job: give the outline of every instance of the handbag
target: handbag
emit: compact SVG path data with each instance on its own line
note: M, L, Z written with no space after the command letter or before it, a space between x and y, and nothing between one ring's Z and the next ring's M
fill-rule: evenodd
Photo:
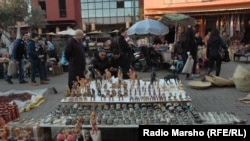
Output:
M221 47L219 48L219 52L220 58L221 58L223 62L229 62L230 61L229 52L228 50L224 49Z
M192 71L194 63L194 59L192 58L188 58L183 68L182 73L187 73L188 74L192 73Z
M225 57L225 49L224 49L221 47L219 47L219 54L221 59L223 60Z

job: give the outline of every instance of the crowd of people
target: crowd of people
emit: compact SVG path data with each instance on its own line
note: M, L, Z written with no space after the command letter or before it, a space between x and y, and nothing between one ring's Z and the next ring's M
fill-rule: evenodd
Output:
M49 79L48 78L48 74L47 57L53 57L58 58L58 57L55 51L55 48L51 41L42 39L39 34L34 32L29 35L28 33L22 33L21 38L17 38L13 43L13 47L8 49L11 49L9 56L10 62L8 65L7 69L8 69L5 74L5 79L9 84L13 84L12 78L13 74L14 73L6 73L9 72L16 72L17 75L18 73L18 80L20 84L28 83L28 81L24 79L27 74L30 75L31 81L31 85L34 86L38 86L38 84L35 79L37 75L40 77L40 84L48 84ZM15 67L10 67L10 65L13 66L17 66ZM31 67L26 67L26 66L30 66ZM16 69L14 70L11 69Z

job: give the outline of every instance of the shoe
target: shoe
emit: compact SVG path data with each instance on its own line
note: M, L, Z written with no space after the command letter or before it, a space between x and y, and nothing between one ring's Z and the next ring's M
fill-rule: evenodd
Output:
M37 86L39 85L35 82L32 82L31 85L33 86Z
M29 82L25 80L24 80L18 83L22 84L27 83Z
M40 84L48 84L48 82L44 80L42 80L41 79Z
M49 78L47 78L43 80L47 81L51 81L50 80Z
M13 84L13 83L10 79L6 79L6 80L9 84Z

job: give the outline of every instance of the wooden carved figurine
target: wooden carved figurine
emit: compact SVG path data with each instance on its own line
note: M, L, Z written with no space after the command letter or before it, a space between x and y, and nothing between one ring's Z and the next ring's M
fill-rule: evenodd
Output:
M66 95L68 98L71 94L71 92L69 86L66 86Z
M150 82L152 86L153 84L156 80L156 74L155 67L152 68L151 79L151 81Z
M111 80L112 75L111 72L107 69L105 69L105 76L106 80L112 81Z
M96 115L93 111L90 116L90 123L92 127L92 134L97 133L98 129L96 117Z
M123 73L120 66L119 67L117 72L117 76L119 80L122 80L123 78Z

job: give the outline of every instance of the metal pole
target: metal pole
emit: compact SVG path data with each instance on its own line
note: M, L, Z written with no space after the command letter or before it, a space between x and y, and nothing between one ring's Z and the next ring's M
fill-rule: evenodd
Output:
M136 4L135 6L136 0L133 0L133 23L137 22L136 21Z

